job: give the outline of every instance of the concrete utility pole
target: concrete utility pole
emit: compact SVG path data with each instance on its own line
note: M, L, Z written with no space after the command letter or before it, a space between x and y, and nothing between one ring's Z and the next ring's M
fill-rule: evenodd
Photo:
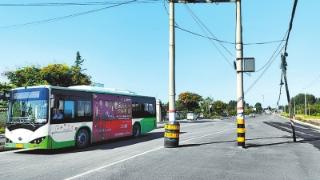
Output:
M242 30L242 25L241 4L241 0L237 0L236 3L236 48L237 78L237 140L238 146L245 147L245 127L244 108L244 102L243 81L243 51Z
M165 125L164 143L164 147L168 148L172 148L180 146L179 145L180 124L176 121L175 116L176 112L175 107L175 19L174 21L175 13L174 0L169 0L169 123Z
M223 2L225 3L230 2L234 2L237 0L169 0L169 123L165 125L164 144L165 147L177 147L179 144L179 140L180 126L179 122L176 121L175 116L176 112L175 107L175 19L174 21L175 13L175 9L174 4L177 3L216 3ZM240 35L241 39L241 60L242 58L242 38ZM242 106L243 108L243 100L241 97ZM241 83L242 81L242 72L241 74ZM242 96L243 94L243 87L242 89Z
M171 0L170 0L169 5L169 120L170 122L174 122L176 121L175 118L175 21L174 19L175 15L175 11L174 2Z

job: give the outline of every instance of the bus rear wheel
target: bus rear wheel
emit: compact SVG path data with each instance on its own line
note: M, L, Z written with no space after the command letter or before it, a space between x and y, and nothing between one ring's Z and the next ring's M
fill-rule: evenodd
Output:
M80 148L85 148L89 145L90 141L89 134L88 130L87 130L83 128L79 130L76 136L76 147L82 149Z
M134 137L139 137L141 134L141 128L139 123L135 123L133 126L133 134L132 132L133 136Z

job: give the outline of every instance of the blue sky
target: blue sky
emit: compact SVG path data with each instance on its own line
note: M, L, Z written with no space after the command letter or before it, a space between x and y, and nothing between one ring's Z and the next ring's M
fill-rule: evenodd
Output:
M103 6L40 7L0 7L0 57L1 61L0 72L11 70L27 65L46 65L50 63L64 63L72 65L77 50L86 59L84 66L95 82L103 83L107 87L132 90L141 94L154 96L164 101L168 100L168 17L162 0L156 3L140 4L131 4L109 9L95 13L50 23L12 28L4 28L5 26L67 15L98 8ZM190 91L219 100L228 101L236 98L236 75L233 69L219 53L209 40L192 35L177 29L176 34L176 88L177 94L184 91ZM320 52L319 40L320 25L318 19L320 15L319 9L320 1L315 0L299 1L288 49L288 77L290 90L292 95L305 91L320 97L319 68L320 62L316 52ZM255 0L243 0L243 33L244 43L280 40L287 31L293 0L271 0L267 1ZM225 4L192 4L188 5L214 34L220 39L233 42L235 38L235 6L232 2ZM245 98L251 105L258 101L265 106L270 105L275 107L279 91L280 73L280 57L277 57L265 74L249 92L245 94ZM261 67L269 60L278 43L264 45L244 46L244 56L256 57L256 70ZM176 21L181 27L198 33L203 34L198 25L192 19L188 10L184 4L176 4ZM245 75L245 90L249 87L263 71ZM217 44L230 62L234 61L235 49L233 45L225 45L231 52L233 56L229 54ZM28 0L18 1L2 0L1 3L41 2L45 1ZM44 2L65 2L61 0L51 1ZM282 96L282 104L286 96ZM69 2L80 2L70 0Z

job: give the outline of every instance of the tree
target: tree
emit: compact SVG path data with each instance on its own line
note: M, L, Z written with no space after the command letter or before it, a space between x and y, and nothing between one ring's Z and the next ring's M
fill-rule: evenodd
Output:
M74 65L71 67L65 64L50 64L44 67L28 66L20 68L14 71L9 71L5 73L6 77L9 79L10 83L17 87L31 86L38 85L45 85L47 84L57 86L63 86L65 87L75 85L91 85L91 77L83 72L86 69L82 69L82 65L84 61L81 57L79 52L77 52L77 56Z
M67 65L63 64L50 64L47 66L42 68L41 72L43 76L43 79L49 84L55 86L62 86L66 87L74 84L72 77L72 72L71 68Z
M179 103L181 103L181 108L188 111L194 111L199 108L199 103L202 99L203 98L199 95L195 93L188 92L184 92L180 94L179 93L177 105Z
M0 81L0 95L3 96L4 96L4 93L12 89L13 88L15 87L11 84L5 83L1 83ZM0 99L0 107L6 107L8 102L7 101L6 99Z
M217 102L216 100L213 104L213 108L214 112L218 115L225 115L226 111L227 104L219 100Z
M212 98L208 97L204 99L200 102L200 108L203 113L204 116L207 117L211 117L211 110L213 103L214 102Z
M294 97L293 97L291 101L297 105L301 105L305 104L305 96L307 100L307 103L312 104L314 104L316 101L316 97L314 95L310 94L306 94L306 95L302 93L299 94Z
M14 71L11 71L5 72L5 76L9 79L10 83L18 87L30 86L42 84L47 84L42 75L41 74L41 68L40 68L33 66L27 66L18 69Z
M72 81L74 85L87 85L91 84L91 81L89 76L83 73L86 69L82 69L82 67L84 60L81 56L79 51L77 51L76 55L76 59L73 66L71 67L72 73Z
M228 114L231 115L236 115L237 111L237 101L233 100L230 100L228 104L227 105Z
M3 82L5 83L0 82L0 92L3 92L11 90L13 88L15 87L11 84L7 83Z
M254 107L256 108L256 112L258 113L262 113L263 110L262 105L261 103L257 102Z

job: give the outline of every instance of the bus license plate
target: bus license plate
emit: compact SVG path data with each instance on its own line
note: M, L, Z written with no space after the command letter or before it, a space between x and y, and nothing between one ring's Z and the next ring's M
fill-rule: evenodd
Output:
M23 144L16 144L16 148L23 148Z

